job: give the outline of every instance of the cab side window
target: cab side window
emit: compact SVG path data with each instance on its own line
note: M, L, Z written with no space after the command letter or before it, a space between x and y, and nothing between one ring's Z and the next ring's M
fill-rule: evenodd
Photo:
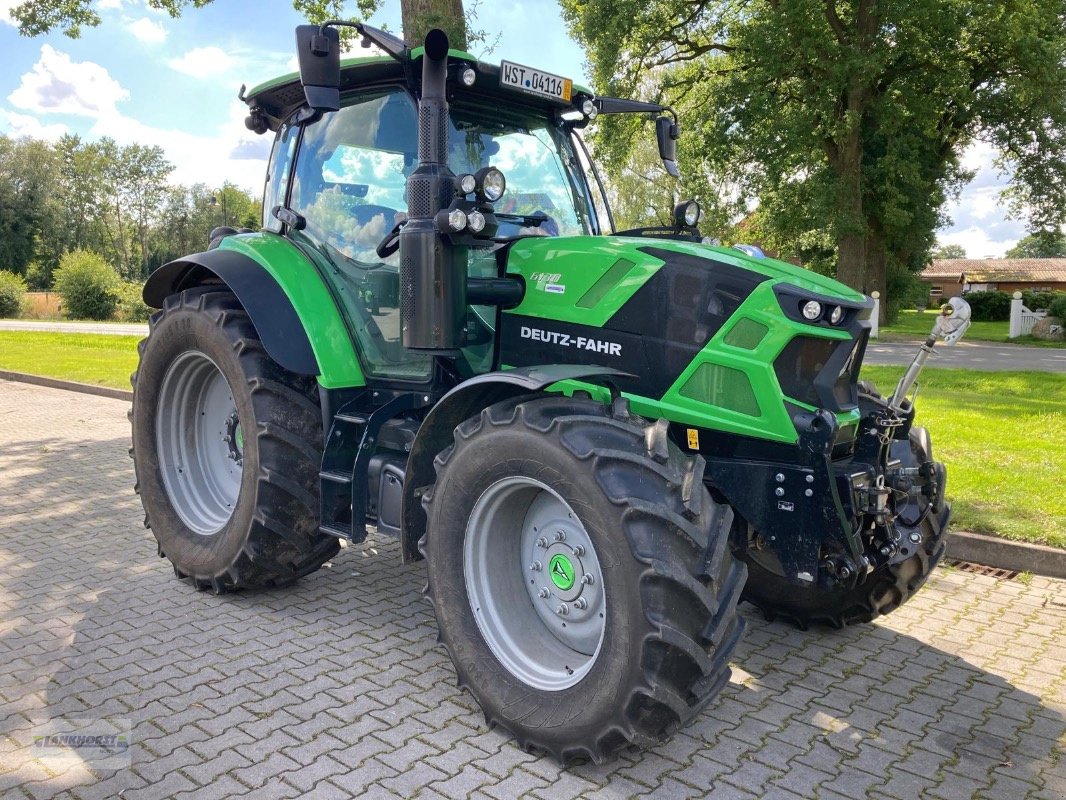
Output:
M285 191L287 185L297 138L297 129L288 125L283 125L279 130L271 153L264 191L261 228L279 233L283 224L272 215L273 208L284 203Z

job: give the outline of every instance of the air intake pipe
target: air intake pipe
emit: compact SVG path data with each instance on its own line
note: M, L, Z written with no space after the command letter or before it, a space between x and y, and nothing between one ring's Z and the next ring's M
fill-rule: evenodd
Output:
M418 166L407 180L408 221L399 236L402 342L406 348L446 355L458 353L466 312L466 285L467 257L466 248L453 246L438 230L435 221L436 212L448 207L455 193L454 176L447 164L449 116L446 89L448 38L442 30L434 29L426 35L422 60L422 91L418 109Z

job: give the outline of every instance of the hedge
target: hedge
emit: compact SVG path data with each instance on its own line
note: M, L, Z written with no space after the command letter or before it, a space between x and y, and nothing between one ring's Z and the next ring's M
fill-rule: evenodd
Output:
M68 318L79 319L108 320L113 317L119 300L122 284L117 272L99 255L90 251L77 250L64 254L54 275L54 289L62 296L64 313Z
M18 317L23 309L24 296L27 290L27 284L22 277L6 270L0 270L0 317Z

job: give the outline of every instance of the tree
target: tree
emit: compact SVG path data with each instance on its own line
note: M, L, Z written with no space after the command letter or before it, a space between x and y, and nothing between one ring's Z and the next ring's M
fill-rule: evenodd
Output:
M785 240L828 231L836 247L836 277L858 289L884 291L890 272L920 270L942 218L942 201L968 177L958 164L961 151L978 137L995 145L1014 177L1011 199L1017 212L1041 223L1066 217L1066 150L1060 146L1066 131L1066 4L1061 0L1014 0L1004 3L976 3L960 0L560 0L566 17L588 49L598 91L627 94L644 86L650 99L661 98L678 108L687 131L680 148L688 169L686 190L698 189L708 175L729 176L746 204L758 200L760 225ZM600 142L615 168L628 147L634 129L607 119Z
M955 244L949 244L947 245L941 245L935 248L931 253L931 258L937 260L967 259L967 255L966 251L961 245Z
M439 27L446 31L453 47L464 50L473 41L485 41L487 37L484 31L474 31L472 36L468 35L470 22L464 13L462 0L401 0L403 34L406 41L413 44L421 42L430 28ZM11 13L18 25L20 33L27 36L43 35L57 28L71 38L79 38L82 27L96 27L102 22L92 0L26 0L13 8ZM331 19L346 19L346 0L293 0L294 8L312 22L321 23ZM148 6L165 11L173 18L178 18L187 7L200 8L211 4L214 0L148 0ZM366 20L380 8L382 0L355 0L355 11L358 17Z
M1023 237L1017 244L1006 253L1007 258L1029 259L1050 258L1066 258L1066 237L1061 230L1040 230Z
M53 151L46 142L25 138L15 140L0 134L0 267L23 276L34 257L39 239L54 223L50 201L51 191L55 178L56 162Z

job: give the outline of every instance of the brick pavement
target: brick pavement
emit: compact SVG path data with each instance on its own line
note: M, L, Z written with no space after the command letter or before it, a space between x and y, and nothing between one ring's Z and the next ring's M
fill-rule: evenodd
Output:
M604 765L563 769L550 760L523 753L500 732L488 731L471 697L457 691L451 665L436 639L431 611L420 595L425 567L401 564L395 543L379 538L341 552L331 565L289 589L215 597L174 579L167 562L159 559L133 492L124 402L0 381L0 796L95 798L344 797L612 798L626 796L756 798L1063 798L1066 790L1066 583L1036 577L1029 584L941 569L912 603L877 624L843 631L803 632L750 615L747 638L737 651L733 681L704 714L663 746ZM81 717L127 719L133 723L131 767L94 771L81 763L34 760L30 742L36 720Z

